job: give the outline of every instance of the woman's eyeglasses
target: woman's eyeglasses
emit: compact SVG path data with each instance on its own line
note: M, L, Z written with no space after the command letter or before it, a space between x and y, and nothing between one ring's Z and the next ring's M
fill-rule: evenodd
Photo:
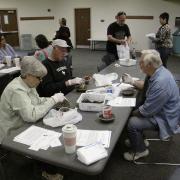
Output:
M42 77L40 77L36 76L36 78L40 81L42 81Z

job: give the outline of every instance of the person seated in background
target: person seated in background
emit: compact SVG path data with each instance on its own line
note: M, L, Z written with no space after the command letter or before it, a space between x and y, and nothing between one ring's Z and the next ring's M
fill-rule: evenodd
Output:
M33 56L25 56L21 63L21 76L16 78L9 83L3 92L1 97L0 104L0 144L4 137L8 135L12 131L23 126L27 122L31 122L33 123L44 117L53 106L58 103L63 101L65 97L62 93L58 93L48 98L43 98L45 97L40 98L36 90L37 85L38 86L42 79L47 73L45 66Z
M1 63L4 62L5 56L11 56L11 58L14 58L18 56L14 50L13 47L6 43L5 37L3 36L4 35L0 33L0 61Z
M70 91L74 89L74 85L79 84L80 84L83 82L82 78L77 78L79 77L73 78L72 77L70 71L70 70L67 66L64 60L64 56L66 55L67 51L67 47L69 47L66 42L66 41L59 39L57 39L52 42L52 44L53 48L51 56L47 59L42 62L45 66L47 69L47 75L45 76L40 84L37 89L40 96L43 96L48 97L52 95L61 91L62 93L66 94L70 92Z
M46 59L51 55L52 51L52 46L48 40L47 39L45 35L41 34L40 34L36 36L35 39L37 45L40 49L41 50L37 50L34 55L38 60L42 61Z
M170 71L165 68L162 63L159 53L155 50L143 50L142 53L139 64L141 69L149 78L148 82L148 86L144 103L137 108L136 110L132 111L132 115L129 120L127 128L129 140L129 144L131 144L132 152L124 152L124 158L129 161L137 160L142 157L148 156L149 152L147 148L147 139L146 142L143 138L143 130L155 130L159 131L159 135L162 140L166 139L175 134L180 132L180 127L179 123L180 119L180 99L179 90L177 85ZM125 83L128 83L140 89L144 88L144 81L134 81L132 77L128 74L124 74L122 78Z

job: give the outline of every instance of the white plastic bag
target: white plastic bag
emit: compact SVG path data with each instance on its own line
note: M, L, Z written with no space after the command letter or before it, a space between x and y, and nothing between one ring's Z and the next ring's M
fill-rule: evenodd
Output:
M63 112L63 115L62 112L61 112L53 109L49 111L47 115L43 118L43 122L44 124L49 126L54 127L62 126L66 124L75 124L82 120L82 115L76 111L78 110L76 109L72 109L67 112Z
M130 59L130 49L127 43L125 44L127 45L117 45L116 48L117 46L117 51L119 59Z
M118 78L118 74L116 73L110 73L105 75L99 74L94 74L93 77L95 80L95 84L98 88L98 86L102 86L111 85L112 83L112 81L116 80Z

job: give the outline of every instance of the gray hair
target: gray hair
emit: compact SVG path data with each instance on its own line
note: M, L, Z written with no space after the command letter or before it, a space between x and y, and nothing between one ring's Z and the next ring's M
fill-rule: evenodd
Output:
M37 59L33 56L25 56L22 61L21 64L21 76L24 77L28 74L39 77L43 77L47 74L47 70L45 66Z
M143 61L145 66L149 64L153 64L152 65L155 69L159 68L162 64L162 60L161 60L159 52L153 49L147 49L149 50L144 50L140 53L142 53L141 57L142 55L142 59Z

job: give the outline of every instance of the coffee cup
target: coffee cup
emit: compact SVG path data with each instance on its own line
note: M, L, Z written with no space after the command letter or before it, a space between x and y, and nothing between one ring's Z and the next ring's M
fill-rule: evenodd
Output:
M103 118L107 119L111 119L113 115L112 112L112 107L108 105L105 105L103 108L103 113L102 111Z
M20 67L20 58L14 58L13 62L14 60L14 64L16 67Z
M90 76L85 76L84 79L86 85L88 85L91 78Z
M12 63L11 58L11 56L5 56L5 61L8 67L11 67L12 64L10 63Z
M63 138L64 142L65 152L69 154L75 153L76 149L76 139L77 129L75 125L72 124L68 124L66 125L62 128Z

